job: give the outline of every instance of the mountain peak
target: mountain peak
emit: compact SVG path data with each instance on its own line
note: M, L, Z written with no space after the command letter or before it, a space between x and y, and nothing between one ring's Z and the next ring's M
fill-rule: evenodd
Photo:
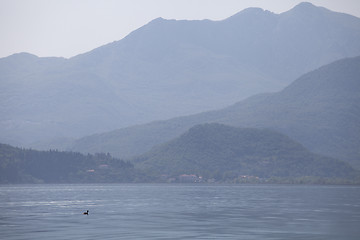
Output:
M245 17L258 17L260 15L273 14L269 11L265 10L261 8L253 7L249 7L251 8L247 8L237 13L226 19L224 20L234 20L239 19Z
M16 53L9 56L8 57L8 58L15 59L36 59L39 57L35 55L30 53L24 52L19 52L21 53Z
M287 12L292 12L304 14L305 13L318 13L319 11L328 10L325 8L316 6L309 2L303 2L301 3L300 3L290 10Z
M157 17L159 18L156 18L150 21L149 24L154 24L155 23L156 24L162 22L168 21L168 20L161 17Z
M304 9L310 9L316 7L316 6L309 2L303 2L299 3L299 4L295 6L295 8Z

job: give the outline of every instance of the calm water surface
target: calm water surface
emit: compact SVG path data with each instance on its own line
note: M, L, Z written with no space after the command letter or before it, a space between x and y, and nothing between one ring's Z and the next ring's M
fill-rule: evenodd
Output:
M348 186L256 185L147 185L137 184L110 185L0 185L0 239L157 239L299 239L331 239L342 240L351 239L356 240L360 239L360 187ZM81 214L88 209L90 211L88 216Z

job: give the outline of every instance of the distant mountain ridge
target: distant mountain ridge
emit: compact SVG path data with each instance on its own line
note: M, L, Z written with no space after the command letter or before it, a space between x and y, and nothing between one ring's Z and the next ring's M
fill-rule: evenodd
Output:
M47 148L61 146L58 142L51 146L51 141L75 138L138 124L222 108L258 93L280 90L302 74L338 59L360 55L360 19L346 14L337 13L306 3L302 3L282 14L276 14L256 8L250 8L222 21L185 21L166 20L159 18L133 32L123 39L98 48L70 59L54 58L40 58L27 54L17 54L0 60L0 141L16 145Z
M340 60L303 75L285 89L277 93L256 95L222 110L212 111L194 115L125 128L107 133L90 136L77 141L73 147L76 151L89 152L111 152L114 156L127 157L145 153L155 146L177 137L195 125L210 122L214 122L241 127L266 128L273 129L289 136L300 143L313 152L344 160L359 168L360 150L360 83L359 79L360 73L360 57Z

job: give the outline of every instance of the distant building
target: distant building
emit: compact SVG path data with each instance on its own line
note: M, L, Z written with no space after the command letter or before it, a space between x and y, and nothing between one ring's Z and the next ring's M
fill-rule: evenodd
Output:
M183 174L178 177L178 178L180 182L185 182L189 183L194 182L192 183L196 182L199 182L199 177L195 176L197 175L192 174L188 175L187 174Z

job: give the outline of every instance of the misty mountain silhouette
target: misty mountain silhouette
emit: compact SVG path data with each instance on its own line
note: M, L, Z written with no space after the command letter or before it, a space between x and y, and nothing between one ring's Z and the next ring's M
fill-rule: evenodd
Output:
M195 125L210 122L216 122L234 126L244 127L268 128L284 133L314 152L346 160L354 166L360 167L360 133L360 83L359 79L360 73L360 57L340 60L303 75L279 93L257 95L223 109L164 121L159 121L143 125L135 126L79 139L72 149L85 152L109 152L116 156L123 157L128 157L144 153L156 145L161 144L180 135Z
M123 39L106 45L69 59L57 58L40 58L26 53L16 54L0 60L0 141L15 145L49 148L61 146L70 139L138 124L222 108L258 93L280 90L302 74L338 59L360 55L360 19L346 14L337 13L305 2L284 13L276 14L256 8L246 9L222 21L178 21L159 18L136 30Z

